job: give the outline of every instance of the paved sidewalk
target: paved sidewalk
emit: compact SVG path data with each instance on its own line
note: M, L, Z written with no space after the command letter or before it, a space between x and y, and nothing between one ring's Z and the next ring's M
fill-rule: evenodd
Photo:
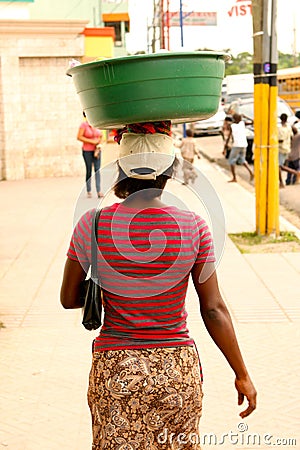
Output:
M91 448L90 423L86 397L92 338L96 333L85 331L80 323L80 311L64 311L59 302L59 291L65 257L72 229L75 204L80 204L80 209L91 208L97 201L81 196L82 178L55 178L0 183L0 206L2 213L0 225L0 319L5 327L0 330L1 426L0 447L15 450L87 450ZM257 450L280 446L286 449L300 449L299 423L300 415L299 383L300 379L299 329L300 313L300 253L241 255L230 240L226 239L224 253L218 268L219 280L223 295L230 309L242 350L258 391L258 410L246 420L240 420L232 373L224 359L209 337L199 315L199 308L194 289L190 285L188 305L190 330L197 343L204 369L204 410L201 428L203 433L213 433L203 446L205 450L216 448ZM226 220L226 232L254 231L255 208L253 195L238 184L227 184L227 176L214 165L202 158L197 164L211 182L220 197ZM169 190L191 207L205 213L203 206L185 186L171 181ZM283 220L280 229L295 229L289 223ZM232 433L222 445L222 434ZM265 439L264 434L273 435Z
M280 204L280 210L281 214L299 228L300 228L300 184L296 185L291 185L279 190ZM222 137L220 136L204 136L196 139L199 150L202 155L209 160L216 163L225 173L230 174L230 167L226 158L222 155L223 145ZM253 181L249 181L249 173L242 165L236 165L236 171L238 182L249 190L253 192L255 189ZM286 175L283 171L283 178L285 181ZM254 167L252 164L252 168L254 171Z

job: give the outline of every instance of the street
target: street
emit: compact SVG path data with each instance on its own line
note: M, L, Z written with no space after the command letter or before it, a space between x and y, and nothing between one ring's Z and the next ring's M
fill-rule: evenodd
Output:
M290 185L280 190L280 213L297 227L300 227L300 185ZM222 154L223 146L223 142L221 136L201 136L203 137L196 138L198 147L203 155L213 162L214 161L221 167L228 172L228 176L230 176L230 169L227 161ZM238 176L238 181L245 187L254 193L254 183L249 181L249 175L243 166L236 165L236 172ZM283 171L283 179L285 180L286 176Z

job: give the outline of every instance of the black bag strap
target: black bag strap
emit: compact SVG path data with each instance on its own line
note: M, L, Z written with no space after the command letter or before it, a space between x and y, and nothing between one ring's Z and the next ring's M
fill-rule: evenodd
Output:
M94 281L99 279L98 278L97 262L98 242L98 224L101 211L102 210L97 208L94 215L92 224L91 233L91 277Z

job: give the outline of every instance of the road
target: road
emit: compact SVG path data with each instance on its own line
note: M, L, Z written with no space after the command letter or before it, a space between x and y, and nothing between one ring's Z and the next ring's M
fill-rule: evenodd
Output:
M283 189L280 189L280 213L287 219L300 229L300 184L297 185L287 186ZM229 173L229 168L228 163L222 154L223 144L221 136L201 136L203 137L196 138L198 147L203 155L220 166ZM249 182L249 175L246 169L242 166L236 166L236 170L238 177L238 181L246 188L254 192L254 184ZM285 173L283 173L284 178L285 180Z

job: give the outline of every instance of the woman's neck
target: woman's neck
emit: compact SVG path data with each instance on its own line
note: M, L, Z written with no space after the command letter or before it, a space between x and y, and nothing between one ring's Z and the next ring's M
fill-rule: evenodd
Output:
M136 194L130 196L123 201L123 205L132 208L162 208L166 206L161 200L160 197L148 198L145 195L136 193Z

